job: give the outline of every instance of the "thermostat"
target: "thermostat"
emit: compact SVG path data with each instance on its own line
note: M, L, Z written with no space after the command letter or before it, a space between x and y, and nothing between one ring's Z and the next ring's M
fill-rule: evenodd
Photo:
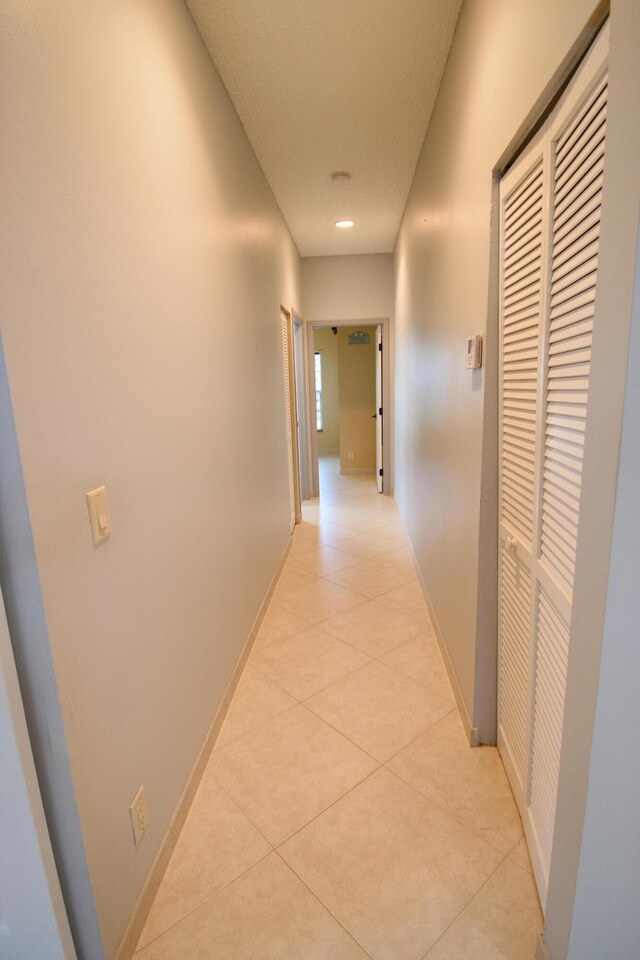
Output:
M466 369L477 369L481 367L482 363L482 336L476 335L466 339Z

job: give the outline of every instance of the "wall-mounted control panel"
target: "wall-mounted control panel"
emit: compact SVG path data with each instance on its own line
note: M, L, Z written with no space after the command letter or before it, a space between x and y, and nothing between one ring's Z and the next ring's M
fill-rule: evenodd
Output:
M482 335L476 335L466 339L466 361L465 365L467 369L479 369L482 365Z
M86 494L87 501L94 543L96 545L107 539L111 532L111 527L107 497L106 486L100 486Z

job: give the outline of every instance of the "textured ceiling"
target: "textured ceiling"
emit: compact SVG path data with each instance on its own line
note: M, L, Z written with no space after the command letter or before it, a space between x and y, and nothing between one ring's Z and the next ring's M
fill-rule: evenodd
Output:
M394 243L452 38L461 0L186 0L229 93L302 256L392 252ZM350 183L331 183L330 173L347 170L353 175ZM347 231L335 228L336 219L352 218L357 224Z

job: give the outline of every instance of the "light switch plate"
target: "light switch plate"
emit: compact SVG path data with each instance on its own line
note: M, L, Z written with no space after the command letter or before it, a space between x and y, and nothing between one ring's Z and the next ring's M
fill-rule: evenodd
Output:
M108 538L111 532L111 527L108 504L106 486L100 486L86 494L89 513L94 544L98 544Z

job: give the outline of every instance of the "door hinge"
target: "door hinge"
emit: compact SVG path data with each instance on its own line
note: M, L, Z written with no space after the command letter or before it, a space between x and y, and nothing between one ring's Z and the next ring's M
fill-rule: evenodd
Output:
M380 468L379 471L379 476L382 477L383 477L384 473L383 472L383 468Z
M382 343L380 343L379 342L378 347L379 352L382 352L383 346L382 348Z
M383 412L383 408L381 407L380 406L378 413L379 411L379 416L382 416Z

